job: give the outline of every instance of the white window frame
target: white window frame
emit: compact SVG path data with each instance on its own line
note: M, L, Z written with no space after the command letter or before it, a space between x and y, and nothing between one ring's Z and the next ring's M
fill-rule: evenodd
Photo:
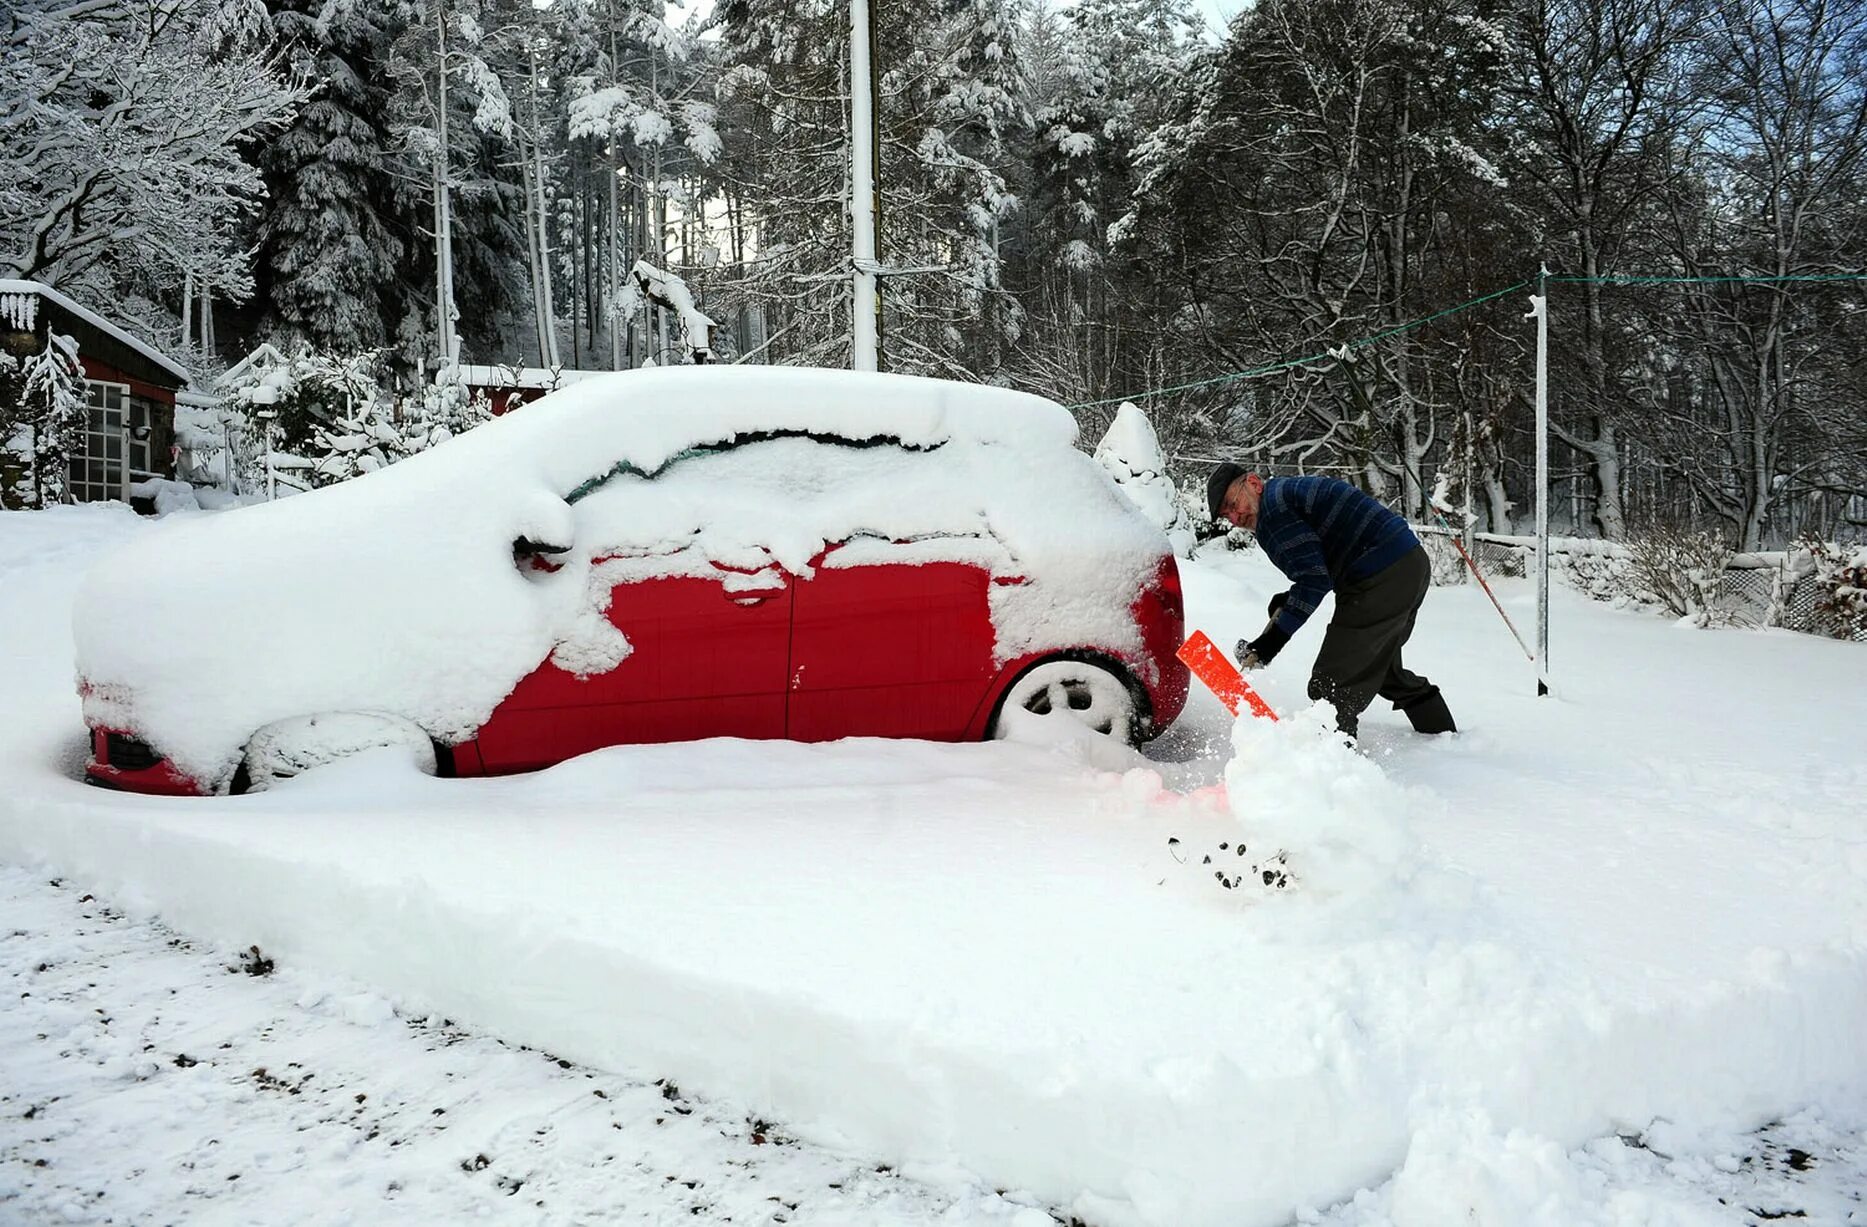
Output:
M128 499L134 448L140 442L132 439L133 393L130 384L114 381L85 379L84 384L86 406L84 427L79 437L80 446L71 454L68 485L73 499L82 502ZM107 415L114 410L118 418L114 426L107 420L99 424L92 415L101 413ZM91 479L92 462L102 465L102 480ZM148 442L140 441L147 468ZM93 403L93 388L106 403ZM108 403L110 393L115 393L115 406ZM117 454L111 457L112 443Z

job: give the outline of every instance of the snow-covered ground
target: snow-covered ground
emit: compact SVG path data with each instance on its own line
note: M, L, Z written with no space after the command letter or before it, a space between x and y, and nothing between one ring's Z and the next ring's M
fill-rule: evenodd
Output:
M1408 660L1444 686L1464 734L1425 742L1377 705L1357 759L1301 719L1234 730L1204 695L1145 761L1069 747L715 743L610 749L530 778L434 781L387 757L330 767L265 795L194 802L101 794L74 781L83 738L71 685L69 605L83 567L102 549L147 530L126 513L96 508L0 517L0 865L0 1220L356 1222L388 1221L713 1222L1340 1225L1865 1222L1867 1134L1867 650L1781 632L1696 632L1557 593L1552 654L1558 694L1540 701L1515 647L1475 588L1434 591ZM1275 577L1249 554L1187 567L1189 618L1223 643L1257 629ZM1300 885L1282 894L1220 888L1203 856L1286 847ZM1273 703L1297 713L1315 639L1306 635L1260 681ZM264 977L226 970L255 944L277 967ZM1528 590L1506 584L1505 603L1527 619Z

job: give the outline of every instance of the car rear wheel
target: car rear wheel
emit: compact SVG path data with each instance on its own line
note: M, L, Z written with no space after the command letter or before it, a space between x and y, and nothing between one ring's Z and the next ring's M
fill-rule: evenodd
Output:
M1127 680L1114 667L1091 660L1053 659L1035 665L1014 681L1001 700L990 734L997 739L1032 737L1043 741L1048 733L1095 733L1129 745L1137 742L1141 729L1140 708Z
M424 730L406 719L381 713L343 712L281 720L265 726L251 738L231 788L233 792L259 791L323 765L369 751L393 748L407 750L418 771L436 775L438 766L434 743Z

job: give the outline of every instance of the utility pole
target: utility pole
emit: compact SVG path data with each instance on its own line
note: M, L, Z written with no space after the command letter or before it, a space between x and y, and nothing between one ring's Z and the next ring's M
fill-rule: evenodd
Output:
M1536 431L1536 585L1537 629L1536 633L1537 695L1547 695L1549 671L1548 609L1550 560L1548 521L1548 460L1549 442L1547 356L1548 324L1547 267L1540 266L1530 314L1537 322L1536 386L1535 391Z
M850 80L851 211L853 236L852 370L874 371L879 369L879 297L876 273L875 109L874 104L870 0L851 0Z
M438 82L438 143L434 160L437 281L437 341L440 349L439 362L450 366L457 357L452 276L450 183L449 178L447 61L444 0L435 0L437 43Z
M609 330L610 352L610 370L623 369L623 335L626 325L614 308L621 291L621 274L618 250L621 229L618 182L621 171L617 142L613 130L609 134L608 151L607 197L609 226L606 247L607 269L606 317ZM609 58L611 85L618 84L619 76L614 16L612 12L609 27Z

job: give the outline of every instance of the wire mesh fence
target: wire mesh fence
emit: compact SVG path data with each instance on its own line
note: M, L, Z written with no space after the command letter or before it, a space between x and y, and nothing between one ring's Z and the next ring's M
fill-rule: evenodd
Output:
M1826 637L1867 642L1867 626L1839 616L1830 608L1832 596L1816 576L1792 571L1790 555L1779 552L1736 556L1706 589L1710 607L1702 612L1708 624L1739 627L1777 627ZM1598 600L1643 602L1643 596L1629 575L1627 547L1592 539L1551 537L1551 570L1555 579ZM1476 533L1468 547L1474 561L1488 579L1529 576L1536 545L1533 538ZM1453 535L1438 526L1414 525L1432 562L1434 584L1449 585L1470 582L1470 573L1453 543Z
M1802 576L1784 583L1780 602L1779 624L1791 629L1867 643L1867 625L1851 624L1824 607L1828 594L1824 587L1811 576Z

